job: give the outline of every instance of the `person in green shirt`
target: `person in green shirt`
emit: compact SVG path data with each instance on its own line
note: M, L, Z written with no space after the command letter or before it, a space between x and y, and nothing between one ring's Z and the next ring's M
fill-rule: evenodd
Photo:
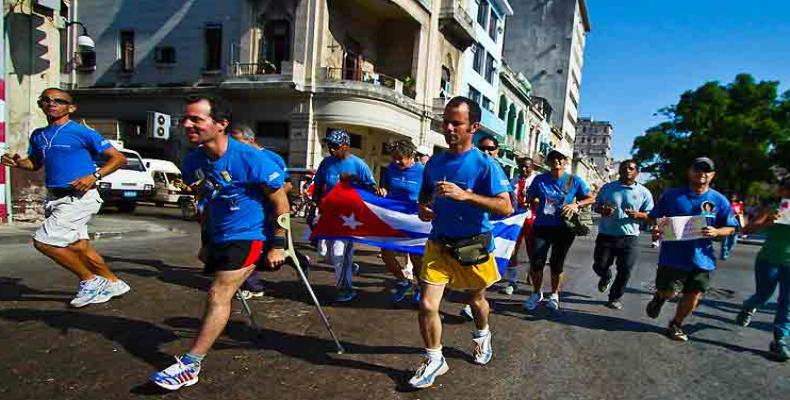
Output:
M777 300L777 308L774 320L774 339L770 345L770 352L777 360L784 361L790 360L790 347L787 342L787 338L790 334L790 225L776 222L780 216L780 211L776 206L760 211L743 231L747 234L762 230L766 236L766 240L757 256L755 264L756 293L744 302L741 310L736 317L736 323L744 327L748 326L757 309L765 304L773 294L778 284L779 292ZM781 198L790 198L790 178L785 178L781 184L778 193Z

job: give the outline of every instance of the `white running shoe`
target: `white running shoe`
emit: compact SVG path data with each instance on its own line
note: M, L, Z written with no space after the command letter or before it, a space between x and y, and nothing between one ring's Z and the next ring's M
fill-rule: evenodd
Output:
M184 386L190 386L197 383L201 365L198 361L186 364L181 361L187 357L181 357L175 356L176 363L162 371L154 373L150 376L150 380L157 385L168 390L176 390Z
M108 280L108 284L106 288L91 302L94 303L103 303L110 300L111 298L123 295L131 290L130 285L119 279L114 282Z
M559 295L556 293L552 293L549 297L548 302L547 300L546 308L552 311L557 311L559 308Z
M426 356L423 362L409 382L409 385L415 388L426 388L432 386L436 377L440 376L448 372L449 368L443 355L440 360L433 360L429 357Z
M484 365L488 364L491 360L493 355L493 351L492 347L491 342L492 335L490 331L485 335L480 337L472 337L475 344L474 353L474 359L475 363L480 365Z
M254 297L253 292L252 292L248 290L242 290L238 292L237 292L235 296L236 299L240 300L243 298L244 300L248 300Z
M541 291L537 293L533 293L524 303L523 308L528 311L534 311L540 304L543 300L543 295Z
M83 307L90 304L104 301L96 301L97 297L106 289L110 282L106 279L97 275L93 280L80 281L78 292L74 299L70 300L70 305L77 308Z
M459 315L468 321L474 321L475 318L470 305L467 304L459 310Z

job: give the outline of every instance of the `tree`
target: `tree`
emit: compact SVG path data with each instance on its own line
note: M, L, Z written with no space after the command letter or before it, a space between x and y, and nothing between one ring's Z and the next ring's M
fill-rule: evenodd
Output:
M769 182L775 177L771 167L790 168L790 91L778 96L779 81L756 81L750 74L739 74L731 84L723 85L718 82L709 82L694 90L683 93L676 105L659 110L659 114L665 116L668 120L650 128L634 140L632 151L635 160L642 165L642 171L650 174L664 185L676 185L685 181L687 168L695 157L708 156L716 162L717 176L714 184L722 192L746 193L751 181Z

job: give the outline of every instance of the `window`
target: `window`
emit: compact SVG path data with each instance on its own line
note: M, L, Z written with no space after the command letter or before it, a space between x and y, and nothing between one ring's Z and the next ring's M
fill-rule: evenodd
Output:
M490 12L490 16L488 29L488 33L491 39L496 43L497 39L498 18L497 17L493 9L491 9Z
M486 20L488 16L490 6L487 0L479 0L478 8L477 21L485 30L486 27Z
M484 96L482 98L482 108L492 111L492 104L490 99Z
M482 75L483 71L483 67L484 59L486 53L483 48L479 43L475 43L473 47L474 56L473 63L473 69L477 72Z
M265 54L266 60L273 64L278 72L281 72L281 65L282 61L290 61L290 23L286 20L276 20L267 22L264 32L264 38Z
M120 31L120 40L119 44L121 65L121 70L124 72L132 72L134 69L134 31L128 30Z
M451 73L449 68L443 65L441 71L442 72L441 76L440 87L440 98L446 98L451 96L452 90Z
M176 52L174 47L168 47L155 47L155 62L158 64L176 64Z
M481 101L481 92L471 86L469 86L469 98L470 98L479 104Z
M216 71L221 69L222 41L222 24L210 23L205 26L204 38L205 40L205 70L210 71Z
M485 78L489 83L493 83L495 73L495 63L493 55L492 56L489 52L487 55L486 63Z

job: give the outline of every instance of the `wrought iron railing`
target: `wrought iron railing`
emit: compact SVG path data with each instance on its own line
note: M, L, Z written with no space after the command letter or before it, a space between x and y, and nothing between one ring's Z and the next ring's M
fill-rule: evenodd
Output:
M327 67L325 79L329 80L338 81L345 80L362 82L377 86L383 86L412 98L416 98L416 92L413 84L409 82L400 80L388 75L376 72L363 71L358 69L339 68Z
M243 76L258 75L275 74L279 73L277 66L269 62L261 62L257 63L233 63L230 68L232 76Z

